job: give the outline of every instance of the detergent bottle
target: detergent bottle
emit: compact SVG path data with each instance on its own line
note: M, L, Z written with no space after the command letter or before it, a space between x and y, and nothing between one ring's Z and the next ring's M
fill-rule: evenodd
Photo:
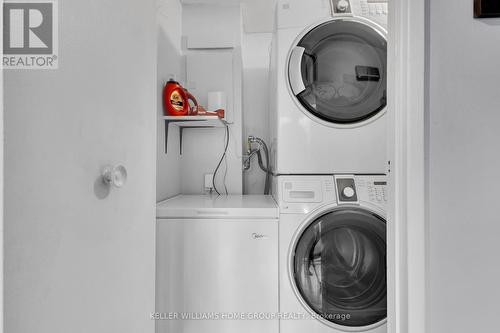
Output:
M165 115L170 116L186 116L192 114L192 108L189 103L189 99L194 103L194 107L199 106L194 96L189 93L184 87L174 80L170 79L165 86L163 95L164 103Z

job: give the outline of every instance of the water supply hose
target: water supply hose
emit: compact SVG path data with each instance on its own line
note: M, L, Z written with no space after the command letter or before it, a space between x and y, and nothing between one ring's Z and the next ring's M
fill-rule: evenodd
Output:
M271 173L270 166L269 151L267 146L265 142L261 139L257 137L249 136L248 141L250 144L255 143L259 144L259 149L256 151L258 159L259 167L266 173L265 184L264 194L268 195L272 192L270 191L271 187ZM261 148L264 152L266 161L266 165L264 165L262 157Z

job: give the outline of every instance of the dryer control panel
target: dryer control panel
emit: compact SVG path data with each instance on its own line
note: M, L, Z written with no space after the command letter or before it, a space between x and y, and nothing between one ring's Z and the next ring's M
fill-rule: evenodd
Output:
M376 22L385 28L387 28L388 4L388 0L359 0L351 2L352 10L355 15L361 16L369 19Z
M388 3L387 1L379 0L361 0L360 3L361 13L359 13L363 16L378 16L387 15L388 13Z
M388 0L330 0L333 14L345 14L354 13L361 16L368 17L387 16L388 12Z
M278 0L277 4L276 25L277 29L296 28L304 28L320 20L324 20L336 15L352 15L361 16L376 22L386 28L387 26L388 0Z

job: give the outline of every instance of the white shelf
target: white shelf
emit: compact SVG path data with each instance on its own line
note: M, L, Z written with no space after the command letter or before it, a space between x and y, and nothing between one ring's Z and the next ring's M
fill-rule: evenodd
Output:
M165 122L165 153L168 153L168 148L169 128L171 125L174 126L179 127L180 145L180 154L182 154L182 145L183 133L184 129L209 128L224 128L229 125L225 120L220 118L217 116L164 116L162 117Z
M224 127L228 124L226 121L216 116L164 116L163 119L168 123L179 127L190 128L201 127L201 128Z

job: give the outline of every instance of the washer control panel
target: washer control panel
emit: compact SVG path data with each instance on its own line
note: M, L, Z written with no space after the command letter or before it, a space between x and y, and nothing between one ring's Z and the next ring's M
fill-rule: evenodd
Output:
M382 176L356 176L356 184L358 188L358 192L360 197L360 200L372 203L379 206L385 206L388 200L387 193L387 180L386 176L380 175Z
M375 182L369 184L368 187L369 198L371 202L382 203L387 203L386 188L387 183L385 182Z
M279 176L274 179L275 185L275 198L279 205L281 214L307 213L323 205L335 202L335 190L334 181L332 176Z
M273 178L273 196L279 205L281 214L306 214L323 205L336 203L339 205L356 205L364 203L369 203L382 209L385 210L387 202L387 177L383 175L307 175L303 176L279 176Z

